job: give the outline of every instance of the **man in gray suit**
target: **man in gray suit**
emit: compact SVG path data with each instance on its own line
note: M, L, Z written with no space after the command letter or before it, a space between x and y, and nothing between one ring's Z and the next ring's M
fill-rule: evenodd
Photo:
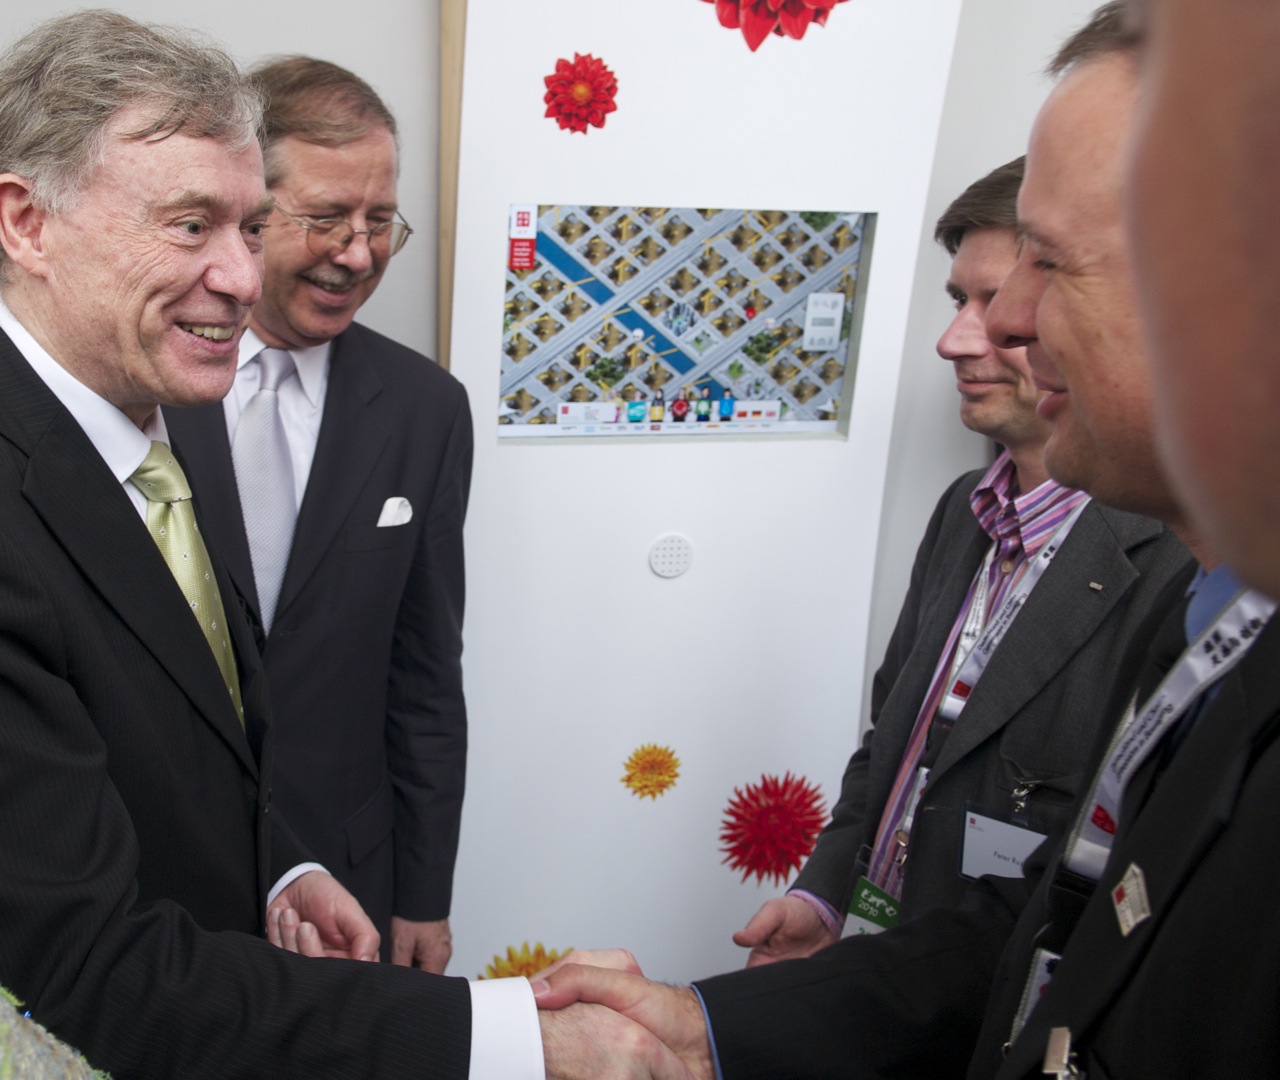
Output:
M1004 447L991 468L961 475L941 497L919 548L906 600L872 689L870 729L848 765L832 820L788 896L767 901L734 941L751 949L748 966L813 954L848 932L874 932L934 907L959 907L979 875L1019 876L1022 859L1058 824L1071 805L1097 726L1106 719L1107 665L1133 636L1151 601L1189 558L1180 543L1156 521L1093 504L1085 494L1048 479L1042 454L1051 426L1037 414L1038 399L1025 347L997 348L983 328L987 306L1017 259L1016 205L1024 164L1020 157L974 183L946 209L934 234L954 258L947 286L958 311L936 346L955 371L962 423Z

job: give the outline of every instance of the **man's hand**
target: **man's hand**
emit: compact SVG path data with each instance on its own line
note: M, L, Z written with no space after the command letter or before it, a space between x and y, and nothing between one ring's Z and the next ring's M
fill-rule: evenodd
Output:
M706 1025L700 1004L692 990L655 983L631 972L563 961L535 977L532 984L539 1010L561 1010L575 1001L603 1005L642 1026L674 1052L696 1080L712 1080L714 1073ZM589 1036L604 1059L610 1054L636 1053L636 1062L660 1063L665 1059L642 1056L653 1049L648 1042L635 1043L635 1033L628 1029L603 1029L591 1013L571 1030ZM548 1013L540 1013L546 1038ZM616 1074L646 1076L647 1072ZM548 1071L551 1076L551 1058L548 1054ZM600 1046L601 1040L608 1040L608 1045Z
M794 895L768 900L752 918L744 929L735 933L732 938L737 945L751 949L746 965L748 968L786 959L807 957L838 940L811 905Z
M644 975L632 952L624 949L612 949L610 950L572 950L532 977L532 981L544 980L557 971L570 964L575 964L626 972L639 976Z
M560 1010L539 1013L547 1080L697 1080L676 1055L643 1027L606 1008L591 1004L575 1004Z
M319 871L312 871L298 877L279 893L267 910L267 936L271 943L288 951L314 957L330 957L377 961L380 936L355 898L330 874Z
M413 967L436 974L443 974L452 953L452 943L450 927L447 919L431 921L414 921L393 916L391 922L391 961L394 965Z

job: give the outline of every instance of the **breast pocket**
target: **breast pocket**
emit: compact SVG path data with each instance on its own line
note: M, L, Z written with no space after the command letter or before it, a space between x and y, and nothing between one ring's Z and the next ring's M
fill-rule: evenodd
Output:
M414 531L411 525L407 524L379 527L372 523L347 526L343 539L345 551L377 550L398 547L409 543Z

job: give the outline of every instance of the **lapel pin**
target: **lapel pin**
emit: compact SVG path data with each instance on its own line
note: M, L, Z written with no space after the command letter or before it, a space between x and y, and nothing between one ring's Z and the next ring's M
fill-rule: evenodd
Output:
M1127 937L1135 927L1149 918L1152 914L1144 874L1140 867L1135 863L1131 863L1120 881L1111 891L1112 898L1122 935Z
M1088 584L1090 588L1095 591L1102 591L1104 587L1103 584L1096 582L1092 581Z

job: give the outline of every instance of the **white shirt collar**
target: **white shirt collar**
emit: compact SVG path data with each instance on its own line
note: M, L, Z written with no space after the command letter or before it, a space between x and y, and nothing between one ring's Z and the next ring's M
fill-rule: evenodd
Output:
M44 349L0 300L0 326L42 380L78 423L120 483L124 483L143 462L153 439L167 443L167 432L161 412L157 407L143 432L123 412L73 376Z
M301 389L313 408L321 404L325 388L327 371L332 345L330 341L316 346L286 350L293 357ZM268 346L249 328L243 334L240 344L237 371L256 358L259 352Z

